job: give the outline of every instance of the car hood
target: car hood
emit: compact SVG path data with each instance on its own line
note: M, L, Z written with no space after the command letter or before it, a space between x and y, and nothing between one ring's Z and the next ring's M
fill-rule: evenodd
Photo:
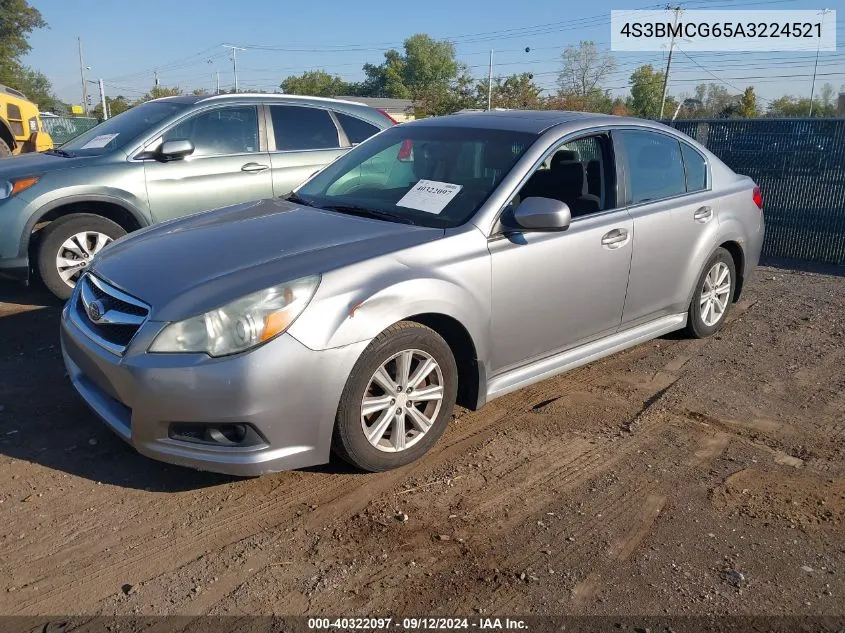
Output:
M320 274L358 261L438 239L445 233L442 229L421 227L343 214L297 205L281 200L265 200L197 214L141 230L109 245L92 261L92 272L124 291L148 303L152 308L151 319L166 321L180 320L220 306L242 296L282 282L313 274Z
M38 175L53 171L84 166L100 157L97 156L84 156L68 158L46 153L27 153L0 161L0 180Z

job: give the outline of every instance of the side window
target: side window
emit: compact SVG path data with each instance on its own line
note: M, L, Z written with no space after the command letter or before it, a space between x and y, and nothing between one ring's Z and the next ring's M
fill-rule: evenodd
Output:
M357 144L362 142L380 131L378 127L356 117L339 112L334 112L350 143Z
M270 109L276 145L276 149L280 151L290 151L320 149L334 149L340 147L338 131L328 111L323 109L297 106L281 106L271 105Z
M706 163L702 156L694 149L685 143L681 143L681 148L686 178L686 192L694 192L706 189Z
M631 204L658 200L686 193L686 182L679 141L667 135L647 131L631 130L617 131L622 139L627 161L629 199Z
M518 193L519 200L529 197L542 197L555 199L565 202L569 207L573 217L582 216L613 208L613 162L609 136L605 134L599 134L584 137L561 145L533 174Z
M253 106L237 106L216 109L204 112L181 122L164 133L163 140L188 139L195 145L194 156L226 155L259 152L257 108Z

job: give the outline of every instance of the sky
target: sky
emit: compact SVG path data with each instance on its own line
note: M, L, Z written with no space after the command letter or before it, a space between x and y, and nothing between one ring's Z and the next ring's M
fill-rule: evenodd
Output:
M246 48L237 52L239 88L273 91L286 76L320 68L349 80L361 80L363 63L381 63L386 48L400 48L403 40L416 32L454 41L458 57L477 79L486 78L490 52L493 48L494 77L529 71L547 94L555 91L562 49L581 40L592 40L601 48L610 48L610 11L663 7L652 0L594 0L590 2L566 0L430 0L411 2L376 0L354 3L337 0L223 2L219 0L115 0L86 5L58 0L30 0L50 26L30 35L32 50L24 61L47 75L60 99L81 104L81 82L77 38L81 38L87 80L104 79L107 96L139 97L154 85L154 72L164 86L212 89L218 71L222 89L234 86L231 52L223 43ZM672 61L670 95L691 94L698 83L717 82L735 93L753 84L762 103L785 94L808 97L816 54L814 49L803 52L744 53L708 52L686 53L680 43ZM837 51L819 54L816 89L828 82L845 92L845 0L770 0L688 0L680 3L688 9L837 9ZM646 53L615 52L616 68L604 83L615 95L625 95L631 71L645 62L665 69L667 51Z

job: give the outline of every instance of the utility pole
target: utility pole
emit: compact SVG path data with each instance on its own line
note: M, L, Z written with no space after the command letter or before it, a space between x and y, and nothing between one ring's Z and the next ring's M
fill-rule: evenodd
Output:
M813 75L811 85L809 112L808 116L812 118L813 106L814 90L821 43L821 30L823 28L825 17L831 10L825 9L820 12L821 18L820 29L820 33L815 60Z
M663 118L669 83L671 64L675 40L674 29L671 40L664 79L660 112L659 119ZM675 11L674 25L677 26L678 21L682 8L679 6L672 7L668 6L665 9Z
M87 84L85 76L85 68L83 62L83 57L81 37L78 37L78 48L80 69L80 73L82 88L82 103L84 114L88 116L88 103Z
M493 54L494 52L492 48L490 51L489 63L488 78L488 97L487 110L490 111L492 107L492 84L493 62Z
M233 72L234 78L234 89L236 94L239 91L238 84L237 66L236 51L239 50L244 51L247 49L231 45L225 45L224 43L223 47L232 49Z
M220 75L219 71L215 71L216 79L216 93L214 94L220 94Z
M154 86L157 87L159 86L159 82L157 70L158 69L154 70Z
M98 82L99 86L101 102L103 113L104 120L108 119L109 117L107 106L106 98L104 90L104 83L101 77Z

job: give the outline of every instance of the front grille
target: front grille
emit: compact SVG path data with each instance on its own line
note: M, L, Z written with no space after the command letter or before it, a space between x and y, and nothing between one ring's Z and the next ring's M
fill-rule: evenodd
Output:
M77 325L93 340L115 354L122 354L148 316L151 308L139 300L121 291L89 273L82 276L77 283L80 286L75 294L76 298L72 307Z

